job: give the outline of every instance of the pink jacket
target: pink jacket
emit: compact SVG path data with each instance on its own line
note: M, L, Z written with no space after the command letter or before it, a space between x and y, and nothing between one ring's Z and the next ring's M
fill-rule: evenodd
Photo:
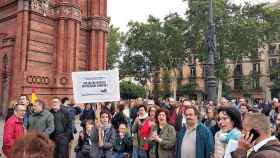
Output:
M5 123L4 128L3 141L3 145L2 149L4 154L8 157L9 157L10 152L17 138L23 135L25 130L24 129L23 124L23 120L19 120L15 115L12 115Z

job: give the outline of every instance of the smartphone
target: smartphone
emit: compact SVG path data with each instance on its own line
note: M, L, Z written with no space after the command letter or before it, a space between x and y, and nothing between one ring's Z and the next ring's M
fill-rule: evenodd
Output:
M257 139L260 135L254 128L250 130L249 137L253 137L252 138L251 143ZM253 135L254 136L252 136L252 135Z

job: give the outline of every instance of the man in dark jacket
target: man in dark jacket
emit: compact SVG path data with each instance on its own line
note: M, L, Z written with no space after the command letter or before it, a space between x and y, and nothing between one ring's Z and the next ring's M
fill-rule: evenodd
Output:
M76 115L78 115L81 111L80 107L78 106L73 105L75 104L71 104L70 99L67 97L65 97L61 99L61 103L62 103L65 109L68 109L66 110L70 113L70 117L72 122L72 129L74 135L75 133L76 135L77 131L75 124L75 119Z
M232 157L233 158L279 158L280 156L280 143L275 136L271 136L271 131L270 129L271 125L269 120L264 114L256 113L252 113L247 114L243 121L243 129L242 133L245 133L245 135L241 137L239 141L237 150L231 153ZM253 128L259 136L257 136L255 140L252 140L253 136L249 133Z
M128 122L126 117L123 112L123 111L125 107L125 105L121 103L121 104L118 105L118 112L113 116L112 121L111 120L113 126L115 129L116 130L118 129L120 124L123 123L127 124Z
M70 141L73 137L72 132L72 124L71 117L69 113L61 104L60 98L56 97L52 100L53 103L51 107L51 111L49 111L53 114L54 118L54 123L55 129L53 133L51 135L51 139L54 140L55 144L55 147L54 158L69 158L69 151L68 146Z
M52 114L47 110L45 108L45 103L41 100L36 100L34 105L33 106L34 111L29 117L29 126L28 130L35 130L39 132L43 133L49 136L49 135L53 133L54 129L54 118Z

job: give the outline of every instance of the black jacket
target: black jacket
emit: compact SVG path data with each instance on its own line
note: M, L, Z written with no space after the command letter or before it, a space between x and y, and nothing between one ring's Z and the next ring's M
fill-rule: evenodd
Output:
M118 128L121 123L123 123L127 124L128 122L126 116L122 113L124 112L119 112L117 113L116 113L114 117L112 119L112 124L115 129L119 129Z
M65 137L69 140L73 139L72 128L72 122L70 114L62 105L60 109L60 110L56 112L53 109L49 111L53 114L54 118L55 131L51 134L50 138L55 140L58 137Z

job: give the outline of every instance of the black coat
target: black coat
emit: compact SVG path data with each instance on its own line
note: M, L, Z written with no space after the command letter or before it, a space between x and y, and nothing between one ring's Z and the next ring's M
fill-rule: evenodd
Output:
M112 119L112 121L111 121L114 128L117 129L118 129L119 125L122 123L123 123L127 124L128 122L126 116L122 113L124 112L120 112L116 113L116 114Z
M50 136L51 139L55 140L60 138L63 137L67 138L69 140L73 139L72 128L72 120L70 114L67 109L63 108L63 106L61 106L60 111L59 109L56 113L54 110L50 110L54 117L54 121L55 129L53 133Z

